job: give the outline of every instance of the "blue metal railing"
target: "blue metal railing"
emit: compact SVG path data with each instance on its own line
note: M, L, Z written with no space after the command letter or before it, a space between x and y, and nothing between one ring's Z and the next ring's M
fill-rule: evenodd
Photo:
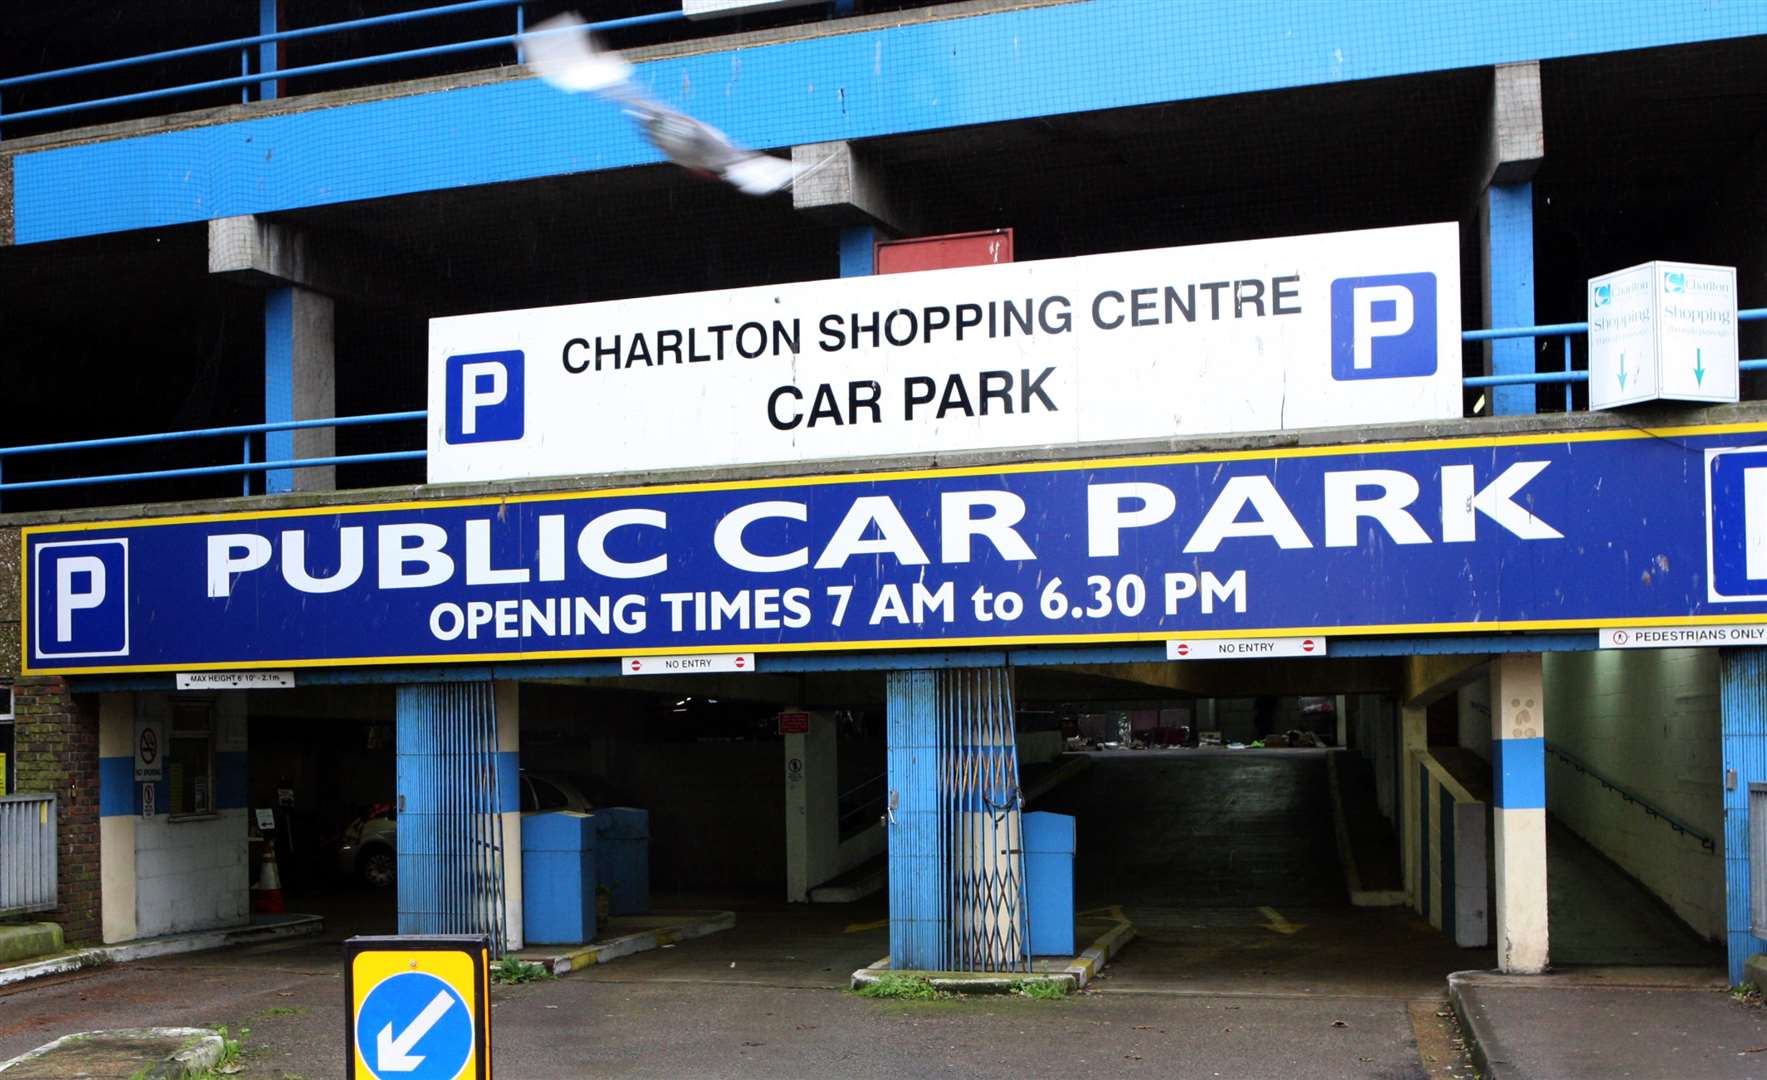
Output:
M303 459L253 460L251 436L274 432L427 420L426 409L343 417L285 421L128 436L119 436L0 448L0 481L4 480L5 459L39 453L128 446L227 436L242 436L244 451L242 461L235 463L0 483L0 493L126 482L234 474L243 476L242 494L251 495L251 474L351 464L426 460L427 450L400 450ZM1587 381L1587 371L1569 370L1571 337L1587 333L1587 323L1563 323L1534 326L1463 331L1463 341L1471 342L1528 337L1562 337L1565 343L1567 371L1465 377L1463 381L1468 388L1523 384L1564 385ZM1767 307L1739 310L1738 321L1767 321ZM1739 362L1743 371L1767 371L1767 359L1750 359Z
M1585 762L1548 740L1545 745L1548 752L1564 761L1578 772L1595 780L1604 788L1620 796L1624 802L1639 806L1648 816L1662 821L1674 831L1698 841L1706 852L1715 853L1715 842L1713 837L1677 818L1640 795L1623 787L1595 770Z
M4 465L7 458L52 452L121 447L239 435L243 443L243 461L236 463L28 481L0 482L0 493L133 481L233 474L244 474L242 494L250 495L250 476L254 473L335 465L424 459L426 450L389 451L316 458L267 461L253 461L252 436L263 433L425 420L428 416L426 409L343 417L271 422L139 435L118 436L0 448L0 481L4 476Z
M1571 338L1588 333L1587 321L1524 327L1504 328L1464 331L1462 337L1465 342L1479 342L1527 337L1540 338L1561 337L1564 344L1564 369L1557 372L1539 372L1465 377L1463 385L1474 388L1530 384L1566 384L1569 394L1568 384L1588 381L1588 372L1572 370ZM1736 315L1739 322L1767 320L1767 308L1740 309ZM1742 371L1767 370L1767 359L1745 359L1738 364Z
M263 97L265 88L282 79L501 47L518 47L525 24L525 0L467 0L430 8L274 32L0 79L0 103L7 88L238 49L241 57L241 75L40 108L9 114L0 111L0 130L7 124L105 107L240 86L243 100L249 100L250 87L258 86ZM251 71L252 48L295 40L488 9L514 7L515 33L290 68L278 68L274 50L259 50L264 61L257 72ZM608 20L590 25L593 30L604 31L680 20L686 17L678 10Z

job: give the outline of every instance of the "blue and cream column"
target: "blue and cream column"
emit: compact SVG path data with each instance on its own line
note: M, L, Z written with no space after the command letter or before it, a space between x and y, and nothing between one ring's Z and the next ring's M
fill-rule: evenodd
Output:
M357 295L362 272L321 257L310 237L296 228L250 215L214 219L209 222L209 272L263 290L265 423L335 418L335 308L332 295ZM335 431L328 426L265 433L263 461L335 457ZM265 474L266 493L335 490L335 466L296 469L271 470Z
M520 806L520 683L508 681L495 683L497 784L504 863L505 934L509 950L521 949L524 941L522 836Z
M1493 835L1495 854L1496 945L1498 968L1506 973L1542 973L1549 964L1545 778L1544 697L1541 655L1516 653L1498 656L1491 664L1492 700Z
M134 723L137 710L133 693L106 693L99 696L99 852L101 887L101 932L104 943L129 942L137 937L137 862L136 833L139 805L134 775Z
M1529 327L1535 323L1534 287L1535 279L1531 180L1544 158L1543 112L1538 61L1497 65L1493 70L1493 90L1482 192L1478 204L1483 274L1483 312L1487 328ZM1535 340L1526 337L1494 341L1488 344L1488 372L1495 375L1532 374L1535 370ZM1536 387L1530 384L1491 387L1489 391L1493 415L1533 414L1536 410Z

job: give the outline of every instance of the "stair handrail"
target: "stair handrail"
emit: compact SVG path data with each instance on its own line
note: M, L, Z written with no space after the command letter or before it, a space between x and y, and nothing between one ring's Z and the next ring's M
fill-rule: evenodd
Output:
M1587 775L1609 790L1619 795L1625 802L1637 805L1651 817L1661 820L1673 830L1697 840L1708 853L1715 853L1716 847L1714 838L1671 814L1637 793L1629 790L1596 770L1587 763L1554 743L1547 741L1545 745L1548 752L1560 758L1579 772Z

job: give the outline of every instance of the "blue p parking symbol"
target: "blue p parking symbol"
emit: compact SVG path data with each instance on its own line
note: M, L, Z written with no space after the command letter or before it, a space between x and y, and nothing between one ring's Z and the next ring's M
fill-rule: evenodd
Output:
M1708 598L1713 601L1767 600L1767 448L1742 448L1731 450L1708 450L1706 462L1706 498L1708 577Z
M389 976L371 989L356 1017L355 1042L371 1072L381 1080L455 1080L467 1065L475 1042L471 1012L461 995L442 979L423 971L408 971Z
M447 358L445 368L446 390L445 405L446 415L445 438L451 444L518 440L524 435L524 354L519 349L495 352L455 355Z
M31 631L33 659L61 659L128 655L129 647L128 592L128 540L112 539L36 543L32 549L32 620Z
M1433 273L1404 274L1336 279L1331 285L1331 377L1340 381L1426 376L1437 370L1437 280Z

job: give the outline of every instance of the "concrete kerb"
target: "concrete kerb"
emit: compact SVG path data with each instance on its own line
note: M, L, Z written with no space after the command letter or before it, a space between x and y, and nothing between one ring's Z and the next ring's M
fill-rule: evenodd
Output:
M587 945L560 952L557 947L537 946L524 949L515 954L518 959L543 965L552 975L562 975L636 953L658 949L685 940L702 937L735 927L734 911L714 911L661 926L616 936Z
M239 945L253 944L320 933L324 925L322 917L315 915L294 915L277 922L244 927L170 935L141 941L82 949L35 961L0 967L0 986L87 968Z
M1066 959L1033 961L1031 972L987 973L891 969L890 957L886 957L852 973L850 989L857 991L875 985L888 974L923 979L937 991L966 994L994 994L1015 992L1030 984L1046 984L1060 987L1066 994L1082 990L1135 936L1135 928L1118 907L1104 909L1113 917L1113 925L1077 956Z
M95 1064L128 1068L131 1080L179 1080L211 1069L220 1063L226 1051L222 1036L202 1028L139 1028L83 1032L66 1036L0 1064L0 1075L18 1069L13 1075L70 1076L87 1074L86 1069ZM58 1071L44 1074L25 1067L35 1062L54 1066ZM63 1063L44 1060L77 1052L79 1060ZM77 1066L82 1070L74 1074L58 1070L62 1064ZM109 1062L94 1062L97 1055L110 1056ZM164 1044L147 1049L139 1044Z

